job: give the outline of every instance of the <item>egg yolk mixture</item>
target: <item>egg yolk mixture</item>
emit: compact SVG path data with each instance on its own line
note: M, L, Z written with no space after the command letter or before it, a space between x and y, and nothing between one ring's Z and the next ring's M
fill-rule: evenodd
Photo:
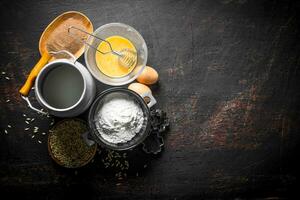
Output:
M135 64L131 67L129 68L124 66L120 64L118 60L119 58L120 57L112 53L103 54L97 51L95 57L97 66L101 72L108 76L113 77L120 77L125 76L131 72L134 68ZM131 51L136 52L136 50L133 44L127 39L123 37L119 36L111 36L105 39L105 40L109 42L110 43L113 50L119 52L124 49L128 49ZM99 50L102 52L108 52L111 50L110 49L109 45L105 42L101 42L97 48Z

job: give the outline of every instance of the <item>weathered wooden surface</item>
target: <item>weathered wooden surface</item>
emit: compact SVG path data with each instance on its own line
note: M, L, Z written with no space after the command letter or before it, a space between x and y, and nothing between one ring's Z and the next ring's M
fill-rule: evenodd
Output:
M299 178L299 166L296 162L299 157L299 102L300 98L299 59L300 46L299 39L299 18L296 14L300 4L292 1L213 0L187 1L110 1L4 1L0 2L1 28L0 52L1 68L7 75L0 74L0 117L1 121L0 146L0 194L20 195L31 199L35 197L50 199L58 199L81 196L93 199L102 198L120 198L124 199L157 198L189 199L203 197L287 197L294 194ZM157 106L167 111L172 125L165 137L165 149L159 156L148 156L138 149L130 153L130 166L127 179L119 181L114 176L115 172L104 168L99 154L95 157L95 161L84 168L76 171L63 169L53 163L47 152L46 137L41 135L31 139L32 130L24 131L27 126L24 121L23 113L36 118L35 123L29 127L38 126L43 131L48 131L50 119L39 116L27 108L17 92L31 68L39 60L38 43L41 32L54 17L67 10L76 10L84 12L92 21L95 28L110 22L122 22L133 26L145 37L149 50L149 59L148 64L156 68L160 75L160 83L151 89L159 102ZM108 87L98 83L98 91ZM4 134L4 129L9 130L8 134ZM8 123L12 128L7 128Z

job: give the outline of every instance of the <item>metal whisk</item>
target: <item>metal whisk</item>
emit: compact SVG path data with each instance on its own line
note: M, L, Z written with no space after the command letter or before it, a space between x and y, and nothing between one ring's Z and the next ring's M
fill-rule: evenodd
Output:
M94 35L87 32L81 29L74 26L70 26L68 29L68 31L71 35L70 29L72 29L72 28L80 31L84 33L102 41L108 44L110 51L106 52L103 52L99 50L98 49L87 42L85 40L77 38L79 40L95 50L101 53L102 54L106 54L111 53L117 56L118 56L118 61L120 64L121 65L128 68L132 67L136 64L137 58L137 53L129 49L122 49L121 51L117 51L113 50L112 46L111 46L110 42L107 41Z

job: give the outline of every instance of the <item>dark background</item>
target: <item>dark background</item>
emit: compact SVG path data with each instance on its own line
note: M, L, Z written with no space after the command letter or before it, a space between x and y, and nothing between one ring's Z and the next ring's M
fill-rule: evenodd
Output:
M0 74L0 127L0 194L32 199L37 197L48 199L60 199L80 197L87 199L103 199L110 198L133 199L165 198L170 199L215 198L266 198L273 199L290 197L297 194L297 184L299 180L299 130L300 126L299 109L300 96L299 85L300 44L298 11L300 6L297 1L263 0L246 0L152 1L110 0L92 1L83 0L79 1L1 1L0 51L1 69L6 75ZM38 135L32 140L32 131L23 131L26 126L22 113L37 118L31 127L36 126L40 127L40 132L49 130L51 119L39 116L28 108L18 95L18 90L32 67L39 59L38 40L43 30L57 15L69 10L77 10L83 12L91 19L95 28L110 22L121 22L131 25L141 33L146 41L149 50L148 65L153 66L160 75L160 82L151 89L158 102L157 107L167 112L171 122L171 128L165 135L165 149L157 156L146 155L139 147L130 153L130 167L126 178L118 181L115 177L115 171L104 168L101 160L102 154L96 156L94 162L81 169L75 170L66 170L54 163L48 154L46 142L47 136ZM108 87L98 83L98 92ZM9 130L8 134L4 134L4 129ZM6 128L9 123L13 128Z

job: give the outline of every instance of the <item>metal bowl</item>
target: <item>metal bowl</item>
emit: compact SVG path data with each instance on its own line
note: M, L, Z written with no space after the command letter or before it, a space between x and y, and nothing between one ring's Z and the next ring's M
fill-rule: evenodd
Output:
M89 120L90 134L93 140L103 147L114 150L126 150L131 149L140 144L141 144L148 135L150 130L150 109L141 96L133 91L129 90L125 88L121 88L117 87L118 88L113 88L106 90L99 95L95 100L90 109L89 116ZM114 98L119 98L121 97L128 97L135 101L141 108L143 112L144 117L144 121L141 129L130 141L123 143L111 143L104 139L101 135L98 129L97 124L98 121L97 114L107 100Z

